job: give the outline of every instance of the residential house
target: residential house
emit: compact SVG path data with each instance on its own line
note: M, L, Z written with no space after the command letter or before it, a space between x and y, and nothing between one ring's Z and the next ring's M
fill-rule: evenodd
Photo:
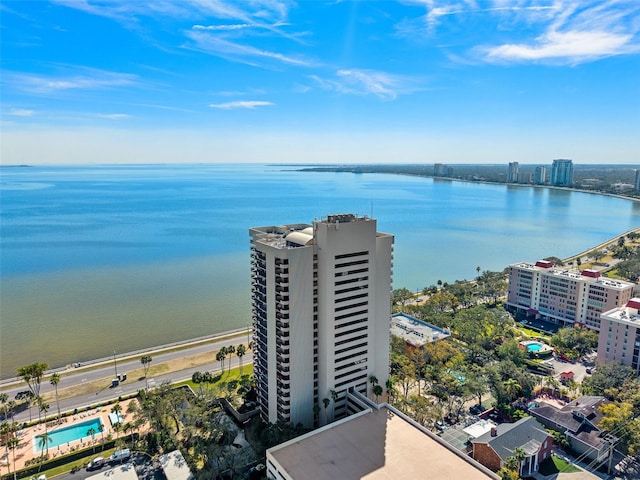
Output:
M537 407L530 408L528 412L547 428L564 433L572 450L588 459L600 462L606 460L614 443L611 437L600 430L598 426L603 416L599 409L602 404L609 402L602 396L582 396L561 407L543 402Z
M471 440L473 450L472 454L474 459L492 470L496 471L503 467L508 457L516 457L516 449L521 449L524 456L521 463L519 472L521 476L530 476L539 469L540 463L550 456L553 443L553 438L534 417L526 417L514 423L500 424L478 438Z

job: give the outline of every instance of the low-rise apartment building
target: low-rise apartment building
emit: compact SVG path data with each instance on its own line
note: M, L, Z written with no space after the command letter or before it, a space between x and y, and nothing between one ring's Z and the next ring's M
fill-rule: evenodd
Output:
M626 304L631 298L634 284L621 280L603 277L599 271L587 269L579 271L555 267L550 261L539 261L534 264L525 262L509 265L509 287L506 305L510 310L564 326L578 324L596 330L600 330L600 318L603 313Z

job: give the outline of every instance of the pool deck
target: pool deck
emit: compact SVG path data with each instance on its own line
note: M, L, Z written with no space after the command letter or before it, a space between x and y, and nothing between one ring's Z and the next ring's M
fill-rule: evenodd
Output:
M94 419L100 418L105 427L103 433L97 432L93 440L89 437L74 441L55 447L49 447L49 458L55 458L80 448L84 448L92 445L96 445L96 456L100 451L102 436L106 439L109 434L115 437L115 432L109 418L110 411L114 405L110 404L97 409L93 409L63 418L62 423L57 424L55 419L48 422L48 431L67 427ZM24 467L25 462L31 459L40 457L41 452L36 449L36 437L46 431L43 423L20 430L18 433L19 443L15 451L15 467L19 470ZM0 471L3 475L7 472L7 460L13 473L14 468L13 451L8 452L5 450L0 453ZM121 415L125 423L132 420L132 415L126 413L128 405L131 400L120 402L122 409Z

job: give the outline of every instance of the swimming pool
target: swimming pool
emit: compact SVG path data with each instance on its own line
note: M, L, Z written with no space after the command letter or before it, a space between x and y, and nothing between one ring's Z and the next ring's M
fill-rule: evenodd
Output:
M95 431L95 434L99 434L102 423L100 417L59 429L50 431L48 433L49 439L48 444L48 448L54 448L61 445L87 437L91 436L88 432L92 427ZM40 438L37 434L34 438L34 445L37 452L48 449L46 445L42 449Z
M528 344L527 345L527 349L531 352L536 352L542 349L543 347L543 345L538 343L530 343Z

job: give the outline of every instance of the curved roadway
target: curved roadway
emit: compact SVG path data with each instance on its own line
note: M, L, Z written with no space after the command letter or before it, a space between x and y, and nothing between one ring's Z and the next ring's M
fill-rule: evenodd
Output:
M104 386L93 393L80 395L60 400L60 410L64 412L76 409L80 410L90 405L103 404L145 388L146 384L145 379L129 378L114 388L110 387L111 379L115 377L116 371L121 374L142 368L140 360L141 355L152 355L152 365L169 362L191 355L211 352L211 362L182 370L154 376L147 379L150 388L168 382L174 383L189 379L195 371L209 371L213 373L220 373L220 362L215 360L215 353L224 346L237 345L246 341L242 332L233 332L232 336L223 336L224 334L208 340L197 340L180 347L172 346L167 349L160 349L132 354L109 360L105 360L85 366L58 371L61 377L58 389L65 389L88 382L104 380ZM3 382L0 393L6 393L11 401L17 393L29 389L23 380L17 378ZM40 394L54 392L54 388L49 381L50 376L48 373L42 380ZM225 360L225 368L239 366L239 359L235 354ZM14 415L15 420L19 422L29 421L30 417L28 409ZM243 356L242 365L251 365L253 358L250 351ZM52 399L48 416L52 415L58 408ZM37 418L37 408L31 407L31 418Z

